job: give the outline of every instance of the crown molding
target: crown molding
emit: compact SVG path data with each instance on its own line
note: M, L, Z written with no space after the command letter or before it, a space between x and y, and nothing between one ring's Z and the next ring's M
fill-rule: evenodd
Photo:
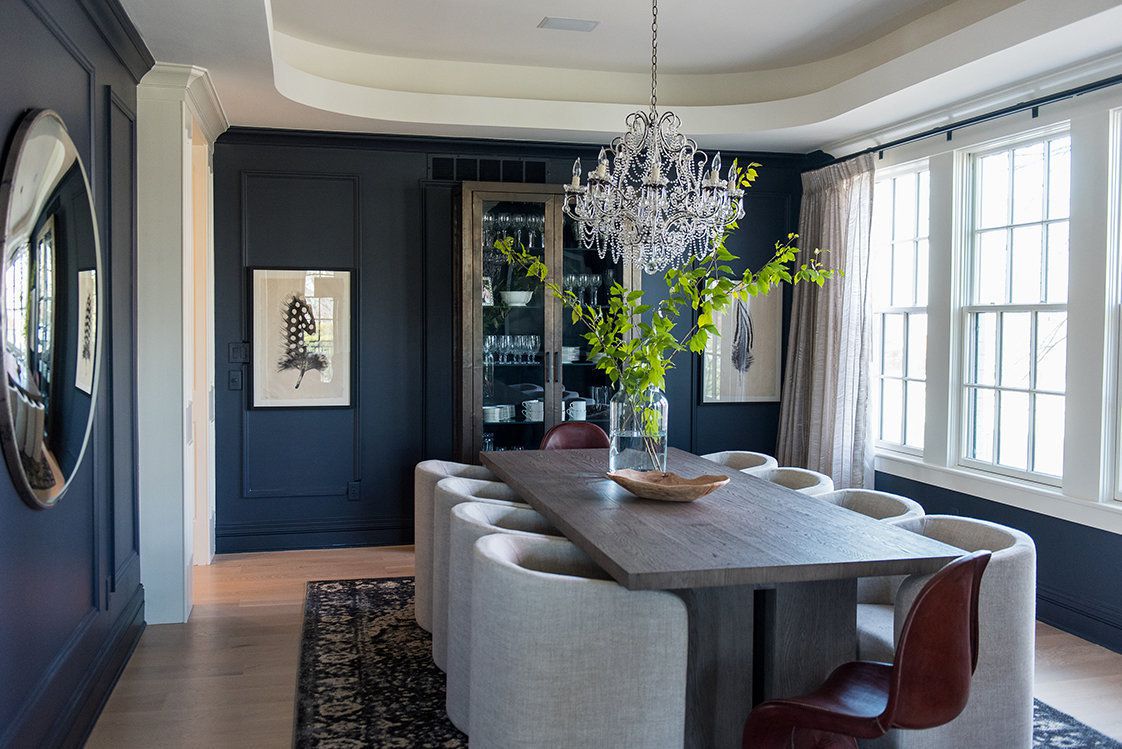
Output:
M1013 85L1000 88L978 97L969 98L952 105L932 110L920 116L851 138L823 145L822 150L836 158L841 158L894 141L1021 102L1087 84L1122 73L1122 51L1042 76L1037 76Z
M196 66L158 62L141 80L137 93L139 101L179 102L188 106L198 121L207 141L212 143L229 128L229 121L207 70Z
M118 0L79 0L81 6L115 55L128 70L135 81L139 82L155 63L155 59L125 10Z

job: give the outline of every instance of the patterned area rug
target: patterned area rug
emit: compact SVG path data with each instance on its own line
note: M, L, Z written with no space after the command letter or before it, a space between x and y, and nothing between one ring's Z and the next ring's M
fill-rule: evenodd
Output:
M431 661L431 637L415 624L413 612L413 578L405 578L311 582L307 589L296 702L295 749L359 749L365 747L383 747L427 749L457 749L468 746L467 738L448 721L444 708L444 676ZM1046 704L1036 700L1034 749L1122 749L1122 745Z

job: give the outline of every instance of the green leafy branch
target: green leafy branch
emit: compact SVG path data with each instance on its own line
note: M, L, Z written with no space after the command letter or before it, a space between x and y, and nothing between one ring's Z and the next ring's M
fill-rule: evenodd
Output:
M813 283L819 286L842 272L825 266L819 261L823 251L815 248L807 258L797 246L798 235L793 233L776 243L774 255L758 270L734 274L729 263L738 258L725 248L729 234L739 228L735 220L725 227L709 256L683 267L668 269L663 276L669 295L654 305L644 303L642 290L628 290L619 283L612 284L606 307L585 304L577 294L550 280L547 265L509 237L495 241L495 246L511 264L539 282L570 311L573 324L584 324L586 331L583 336L590 346L589 358L618 387L634 397L652 387L662 389L675 356L681 351L704 352L710 336L721 335L715 324L716 315L728 309L734 301L762 295L781 284ZM758 163L736 171L740 186L748 189L756 179ZM694 321L684 333L676 331L684 311L697 312L688 316Z

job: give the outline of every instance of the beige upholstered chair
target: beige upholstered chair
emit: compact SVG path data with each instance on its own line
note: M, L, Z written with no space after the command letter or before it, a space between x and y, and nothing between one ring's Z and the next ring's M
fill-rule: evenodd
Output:
M778 467L780 468L764 469L751 474L763 479L809 495L818 495L833 491L834 487L832 479L824 474L812 470L794 467Z
M720 464L729 468L747 473L753 473L778 467L777 459L763 453L747 451L723 451L700 456L706 459Z
M473 567L472 638L469 740L474 748L554 749L558 747L681 747L684 742L685 696L688 636L687 610L680 597L661 591L630 591L611 580L587 556L568 541L493 534L476 542Z
M455 505L465 502L482 502L529 509L528 505L520 503L515 492L503 482L450 477L441 480L436 486L433 516L433 590L432 641L434 663L442 670L446 670L449 576L450 536L450 512Z
M923 517L925 513L921 505L913 500L899 495L874 490L856 489L842 489L818 495L818 498L846 508L863 515L879 520L900 521Z
M474 544L480 538L497 532L533 538L558 537L557 532L543 516L531 509L479 502L465 502L456 505L451 509L450 532L449 580L446 670L447 674L446 706L449 719L465 733L469 731L471 630L472 572Z
M417 464L414 474L414 535L415 557L415 617L418 625L428 632L432 632L432 560L433 504L436 484L442 479L448 477L459 477L483 480L496 480L495 476L484 467L440 460L428 460Z
M979 661L971 684L969 702L960 716L944 726L924 731L894 730L867 746L879 749L958 749L962 747L1008 747L1012 749L1028 749L1033 744L1033 690L1036 578L1036 551L1032 539L1020 531L984 521L945 515L931 515L920 518L889 522L967 551L989 550L993 553L981 583L979 602ZM870 586L865 579L859 591L858 620L859 654L860 659L891 662L896 638L915 597L929 576L914 576L905 578L878 578L879 586Z

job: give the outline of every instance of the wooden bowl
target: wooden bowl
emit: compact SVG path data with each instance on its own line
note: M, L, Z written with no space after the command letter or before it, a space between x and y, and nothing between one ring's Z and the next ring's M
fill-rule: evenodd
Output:
M705 475L694 478L685 478L674 473L652 471L644 472L628 469L607 472L607 477L637 497L653 500L677 502L691 502L724 486L730 481L729 477L721 475Z

